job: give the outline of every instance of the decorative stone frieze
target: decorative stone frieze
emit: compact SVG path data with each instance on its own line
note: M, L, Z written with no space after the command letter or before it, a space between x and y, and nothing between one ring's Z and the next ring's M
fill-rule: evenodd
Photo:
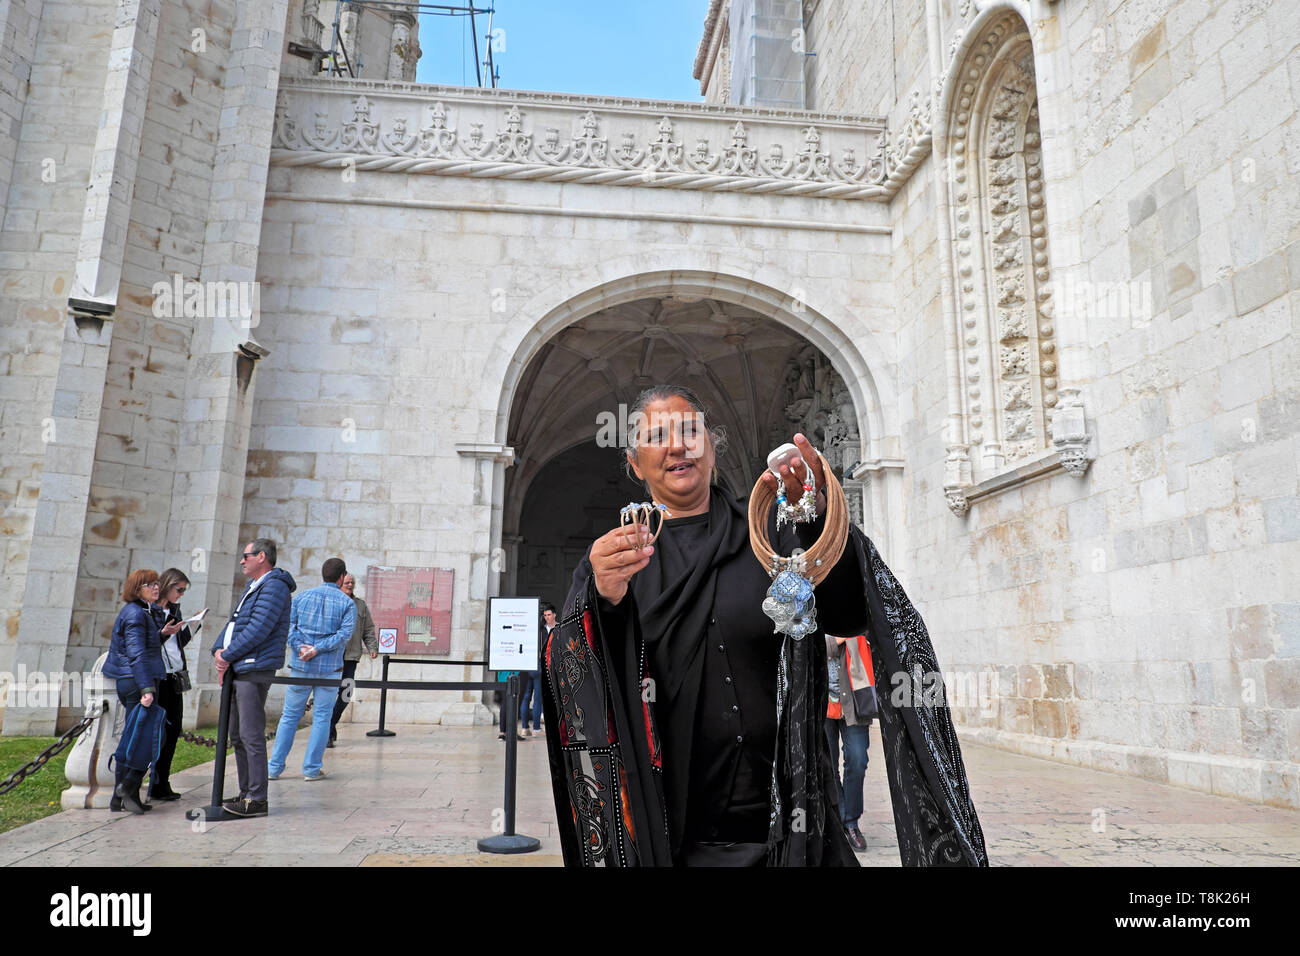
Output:
M880 120L863 117L606 98L313 78L281 83L272 162L279 165L339 167L349 162L358 170L590 183L887 201L930 150L929 102L915 97L908 123L891 139Z

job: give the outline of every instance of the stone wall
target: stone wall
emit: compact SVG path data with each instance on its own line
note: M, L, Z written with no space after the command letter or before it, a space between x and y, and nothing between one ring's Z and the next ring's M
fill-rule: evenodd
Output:
M965 673L997 671L998 700L989 708L972 702L958 710L968 732L1000 746L1284 805L1300 805L1300 638L1297 629L1297 481L1297 247L1296 150L1300 85L1292 59L1300 28L1279 4L1226 3L1209 13L1198 3L1052 4L1057 18L1030 24L1043 117L1049 235L1061 339L1079 343L1061 358L1061 376L1082 385L1098 456L1082 481L1060 473L978 500L963 519L944 508L945 321L936 233L934 184L947 175L945 156L930 157L892 203L898 324L909 574L902 577L927 616L944 667ZM862 52L828 55L827 40L816 40L815 106L886 113L894 130L901 103L878 105L882 44L852 43L880 29L880 11L822 1L811 22L835 23L834 41ZM942 4L944 70L975 11L968 4ZM894 46L914 62L923 22L899 27ZM1124 308L1107 308L1105 295L1119 287L1133 291ZM923 68L915 81L900 78L899 97L931 83Z
M258 337L272 352L258 370L242 537L266 534L284 543L280 564L307 585L318 583L320 563L329 555L342 555L363 586L367 565L450 567L455 573L452 656L479 655L483 651L485 598L496 584L489 576L499 465L468 452L465 446L497 443L509 408L500 402L531 353L555 331L542 320L576 296L589 297L592 310L618 287L654 280L667 292L667 273L729 276L740 284L769 285L787 305L795 288L808 295L807 323L823 301L835 301L844 335L869 341L887 310L887 236L799 228L799 223L884 217L879 204L776 197L765 201L759 218L744 196L631 187L588 187L361 172L351 179L336 170L274 166L258 263L263 315ZM477 694L389 695L394 719L439 720L446 709ZM714 217L751 219L741 243L737 226L708 221ZM373 703L363 698L357 719L373 720ZM892 357L876 356L886 370Z
M191 281L199 277L226 62L230 55L231 9L196 3L191 6L165 5L160 19L156 61L142 125L142 139L122 285L108 367L68 657L70 669L87 669L105 648L119 607L121 584L135 567L163 568L175 565L192 572L189 550L167 541L175 474L189 465L179 439L194 323L178 301L155 317L155 283L172 287L177 274ZM203 31L201 45L194 42L195 29Z
M124 141L109 196L107 240L120 245L121 282L104 285L102 293L116 308L96 338L66 317L74 270L97 206L87 206L87 170L106 133L96 125L105 101L107 44L124 33L115 30L112 6L45 4L25 117L5 227L5 309L18 309L2 326L6 338L22 332L3 383L6 444L3 480L16 486L5 502L7 569L4 588L16 588L6 636L0 639L0 666L8 670L19 657L28 669L86 671L106 647L125 578L132 568L180 566L202 585L206 566L178 525L183 516L199 517L183 497L203 449L182 438L187 384L193 377L196 318L179 302L156 303L155 286L200 279L206 234L213 226L209 197L218 163L217 146L230 79L236 4L197 2L140 6L146 38L121 53L144 57L125 81ZM47 514L42 541L70 539L71 550L45 546L39 568L26 569L33 515ZM250 30L240 41L257 44L278 64L280 39ZM57 483L40 482L41 456L55 463ZM31 639L19 634L19 601L33 629ZM65 605L45 594L76 583ZM41 182L43 158L52 159L53 181ZM58 719L65 722L80 710L66 701ZM8 713L5 728L13 733L21 715ZM82 441L79 426L89 419L95 430ZM92 52L96 41L105 45L97 67ZM84 452L85 471L72 460Z
M7 138L13 172L7 175L0 268L0 440L5 450L0 466L0 530L3 534L4 575L0 576L0 670L12 670L43 465L52 434L54 388L62 350L75 255L82 224L91 155L101 110L113 19L113 2L76 4L8 4L2 47L6 88Z
M788 323L834 359L860 404L876 535L930 624L941 660L958 678L996 673L996 700L956 700L965 732L1000 746L1284 805L1300 805L1300 527L1297 499L1300 237L1297 20L1284 3L1123 0L1042 3L1017 33L1032 42L1060 385L1081 388L1090 438L1087 472L1028 479L990 464L963 488L987 481L962 516L949 509L951 447L968 441L975 414L960 376L962 283L953 272L961 114L959 86L995 19L1029 4L954 0L888 5L829 0L807 5L810 107L885 116L892 142L908 144L898 183L734 182L715 192L699 169L672 168L667 189L655 169L608 159L651 144L665 104L519 99L554 125L529 127L550 152L513 165L485 152L414 155L417 128L440 143L454 121L419 89L331 86L323 124L352 122L365 167L340 161L338 144L271 149L276 96L303 92L278 81L286 18L299 4L142 3L160 11L143 100L118 123L132 172L88 204L106 99L132 76L109 52L129 23L114 23L115 5L25 2L0 13L0 58L21 74L31 48L31 83L0 88L0 177L8 176L0 250L0 432L5 576L0 586L0 670L10 669L28 632L39 663L83 669L103 646L124 572L135 566L190 566L199 598L220 618L236 589L235 539L265 533L284 543L282 564L310 587L325 556L340 552L361 575L370 563L454 568L453 654L481 651L484 601L495 585L489 552L500 542L506 420L520 370L558 329L621 295L693 294L734 300ZM174 277L260 283L262 314L245 328L154 309L154 284ZM94 330L66 315L74 271L95 231L122 254L114 317ZM668 139L724 141L742 114L765 163L777 129L823 120L680 108ZM501 92L460 94L461 135L528 151ZM867 162L876 126L859 118L821 132ZM397 702L397 718L434 717L472 702L454 695ZM559 150L590 151L604 135L609 148L558 168ZM617 115L624 130L603 133L594 113Z

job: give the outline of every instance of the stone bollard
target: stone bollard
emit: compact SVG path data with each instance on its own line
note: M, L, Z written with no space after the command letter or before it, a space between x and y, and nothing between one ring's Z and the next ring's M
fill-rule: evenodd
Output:
M87 702L87 714L100 713L100 718L77 739L65 763L65 776L72 785L62 793L61 804L63 809L107 809L114 790L114 775L108 764L117 747L125 715L116 694L116 682L103 676L102 669L107 657L105 652L96 661L84 685Z

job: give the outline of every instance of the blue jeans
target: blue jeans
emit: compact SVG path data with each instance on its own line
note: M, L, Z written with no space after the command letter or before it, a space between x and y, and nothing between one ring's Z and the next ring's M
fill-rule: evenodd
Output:
M298 724L305 710L308 696L314 694L312 723L303 764L303 774L307 777L316 776L321 772L324 753L328 741L332 713L338 694L338 687L287 685L284 709L277 729L273 751L268 764L269 775L277 776L283 772ZM305 676L292 671L292 676Z
M532 711L532 729L541 730L542 694L539 671L522 672L520 710L520 719L523 730L529 728L529 712Z
M836 778L839 789L839 804L842 824L846 826L856 825L863 811L863 789L868 760L869 736L870 724L849 725L842 719L829 719L825 719L825 730L829 744L832 766L836 768ZM838 769L841 740L844 754L844 774L842 784Z

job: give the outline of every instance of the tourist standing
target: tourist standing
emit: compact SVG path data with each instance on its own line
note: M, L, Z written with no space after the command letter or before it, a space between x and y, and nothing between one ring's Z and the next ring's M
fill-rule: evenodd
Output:
M322 565L323 584L305 592L293 601L288 640L291 653L290 675L299 678L328 678L337 682L342 676L344 649L353 632L357 613L355 602L338 586L347 570L342 559L332 556ZM308 782L325 778L322 765L338 690L337 683L329 686L287 685L284 706L268 768L269 779L278 779L282 773L309 695L313 696L313 719L303 763L303 776Z
M140 800L139 790L150 763L156 756L156 751L147 754L148 760L136 756L153 748L140 746L140 738L158 734L157 722L163 719L161 709L153 710L159 687L165 673L161 648L162 641L175 633L180 626L172 623L161 629L149 610L159 595L159 575L151 569L138 569L129 575L122 593L124 604L113 625L109 651L102 670L103 676L115 679L119 701L127 709L128 723L113 759L115 785L109 808L114 811L127 810L132 813L141 814L152 808ZM131 719L137 704L151 712Z
M337 723L350 700L356 671L363 649L374 659L378 656L378 645L374 623L365 601L355 596L355 576L347 572L343 577L340 586L342 591L353 600L356 610L356 620L352 634L344 651L343 664L343 682L331 719L328 748L334 747L337 736ZM347 688L349 692L345 694L342 688Z
M183 719L184 693L190 689L191 683L184 649L192 639L192 628L184 624L179 602L190 586L189 578L178 568L169 568L161 574L158 584L158 603L154 606L155 618L161 626L179 625L178 629L164 638L161 648L165 674L158 684L157 702L163 709L167 721L160 752L151 774L149 797L154 800L171 801L181 798L170 786L170 770ZM195 622L193 631L202 625Z
M269 539L259 537L245 546L239 562L250 582L212 650L221 682L229 672L234 681L234 704L230 712L230 732L234 746L240 795L224 802L222 808L239 817L264 816L268 814L265 704L275 671L283 664L295 583L291 575L276 566L276 544Z
M825 635L828 661L829 701L825 729L839 793L839 810L846 837L855 851L865 851L866 843L859 826L864 804L864 781L869 759L870 724L877 712L870 651L865 636L846 638ZM843 778L839 772L839 752L842 745L843 753Z

